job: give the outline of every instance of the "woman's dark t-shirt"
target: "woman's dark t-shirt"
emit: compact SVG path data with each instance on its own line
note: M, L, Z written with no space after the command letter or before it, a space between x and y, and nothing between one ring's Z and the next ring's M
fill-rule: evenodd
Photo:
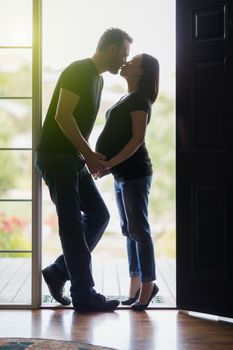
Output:
M48 109L36 150L48 154L54 153L77 154L77 151L71 142L67 138L60 128L55 119L55 117L60 90L61 88L66 89L74 93L80 97L76 108L73 113L76 122L84 138L88 139L90 133L92 129L98 112L103 85L103 77L98 75L95 65L90 59L84 59L71 63L61 74L57 83Z
M99 137L96 144L96 151L106 155L107 159L111 159L115 155L128 143L132 136L132 123L131 112L141 110L148 113L148 124L150 120L151 106L145 97L137 91L136 91L121 99L106 112L106 122L104 128ZM152 165L145 143L143 143L131 157L111 169L112 173L116 179L125 180L137 178L150 175L152 174Z

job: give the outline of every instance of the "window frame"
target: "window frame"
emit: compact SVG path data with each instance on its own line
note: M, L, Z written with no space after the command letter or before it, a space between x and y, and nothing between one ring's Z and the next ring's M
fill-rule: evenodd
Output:
M31 303L27 304L0 304L0 309L29 309L41 307L41 279L42 241L41 236L42 228L42 200L41 179L33 165L36 144L42 123L42 0L32 0L32 45L30 46L20 45L0 46L0 49L32 49L32 96L25 97L15 96L10 97L6 96L0 97L2 99L30 99L32 102L32 146L27 148L0 148L0 150L24 150L31 151L32 167L32 186L31 199L25 200L31 202L31 216L32 220L31 225L31 237L32 243L31 250L26 251L31 254ZM11 252L27 252L23 250L12 250ZM9 200L2 198L1 202L9 201ZM14 201L26 201L23 199L18 199Z

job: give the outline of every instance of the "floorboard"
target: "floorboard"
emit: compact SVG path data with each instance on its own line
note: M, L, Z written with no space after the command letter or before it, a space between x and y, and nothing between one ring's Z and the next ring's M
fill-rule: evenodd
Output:
M86 343L114 348L118 350L229 350L233 350L233 324L229 323L220 322L214 319L207 319L193 316L173 310L151 310L143 312L135 312L128 310L118 310L114 312L106 313L77 313L70 309L45 309L41 310L17 310L0 310L0 337L29 337L68 340L73 340Z

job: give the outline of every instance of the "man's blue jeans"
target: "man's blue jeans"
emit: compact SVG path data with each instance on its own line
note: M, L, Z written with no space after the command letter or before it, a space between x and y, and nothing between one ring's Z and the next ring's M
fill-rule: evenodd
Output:
M117 205L120 216L121 227L123 235L127 237L127 249L129 268L129 273L131 277L136 276L140 278L142 282L152 281L156 279L154 251L150 228L148 221L148 197L152 180L152 176L143 177L124 181L114 179L114 185Z
M92 275L91 253L100 239L109 221L109 214L106 206L96 186L92 177L81 159L75 155L63 154L43 154L37 151L35 155L35 165L49 189L51 198L56 207L58 218L59 234L63 251L63 255L59 256L51 267L53 272L61 281L71 280L71 293L72 299L77 299L88 296L94 292L94 283Z

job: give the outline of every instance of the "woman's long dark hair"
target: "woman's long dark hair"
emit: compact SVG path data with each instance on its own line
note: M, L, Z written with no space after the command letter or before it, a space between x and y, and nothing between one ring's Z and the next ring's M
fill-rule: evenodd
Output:
M157 97L159 89L159 63L157 59L152 56L147 54L143 54L142 57L141 68L143 69L143 73L140 80L138 85L138 89L150 102L152 104L154 103Z

